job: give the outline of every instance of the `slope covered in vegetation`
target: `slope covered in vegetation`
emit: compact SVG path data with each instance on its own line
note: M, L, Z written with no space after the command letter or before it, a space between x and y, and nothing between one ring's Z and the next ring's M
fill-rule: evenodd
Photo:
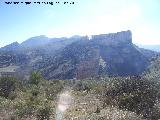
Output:
M21 81L14 78L0 78L0 119L9 120L56 120L58 97L63 91L70 91L71 96L74 98L72 103L67 110L63 112L62 117L63 120L89 120L87 119L94 120L144 120L142 119L151 120L156 120L160 119L160 83L152 79L147 79L145 75L145 77L113 77L111 78L107 77L103 77L92 78L81 80L56 80L48 81L43 79L41 75L37 72L33 72L30 77L29 81Z

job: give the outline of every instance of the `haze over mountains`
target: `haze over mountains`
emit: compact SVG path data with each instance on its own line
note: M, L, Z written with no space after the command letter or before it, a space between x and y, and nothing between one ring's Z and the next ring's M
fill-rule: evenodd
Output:
M159 53L151 51L150 50L142 49L138 47L132 43L132 34L129 30L127 31L123 31L115 33L96 35L91 36L91 39L87 36L74 36L70 38L49 38L42 36L33 37L21 43L15 42L0 49L0 71L1 73L5 72L9 72L25 76L29 75L31 71L40 71L45 78L50 79L73 79L75 78L80 79L102 75L120 76L137 75L141 74L147 67L150 63L149 59Z
M141 48L143 48L155 51L160 52L160 45L147 45L137 44L135 44Z

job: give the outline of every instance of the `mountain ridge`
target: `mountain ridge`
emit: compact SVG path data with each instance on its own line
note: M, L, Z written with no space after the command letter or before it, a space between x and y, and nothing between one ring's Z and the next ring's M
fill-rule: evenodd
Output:
M29 47L25 49L27 45L23 47L18 47L17 51L12 51L14 55L19 55L18 59L23 64L18 64L17 62L13 62L12 64L8 63L7 65L2 64L1 66L5 66L7 67L11 65L19 65L19 69L15 72L21 72L21 74L28 74L32 71L40 71L45 78L50 79L75 79L73 78L81 79L89 77L92 77L100 75L107 75L120 76L137 75L142 73L149 64L149 58L156 55L156 53L151 51L143 50L135 46L132 42L132 34L130 30L126 30L128 31L123 31L115 33L103 34L98 35L94 35L89 38L89 36L75 36L68 38L62 37L64 38L48 38L44 36L33 37L23 42L22 45L28 43ZM24 65L20 58L21 54L24 56L25 63ZM40 43L35 43L35 45L29 45L34 43L34 41L41 41ZM2 55L6 55L7 50L6 49ZM7 57L2 57L2 60L5 61ZM18 61L16 60L11 60L14 61Z

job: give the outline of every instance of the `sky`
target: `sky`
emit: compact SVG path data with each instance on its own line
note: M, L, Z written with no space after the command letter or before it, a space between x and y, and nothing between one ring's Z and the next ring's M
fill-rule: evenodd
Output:
M13 0L0 0L0 47L1 47L16 41L20 43L26 40L31 37L42 35L46 35L46 36L51 38L58 37L70 37L74 35L92 35L112 33L121 31L130 30L132 31L132 35L133 43L146 44L160 44L160 0L68 0L68 4L63 4L65 0L49 0L53 2L53 5L47 4L34 4L33 2L38 2L42 0L16 0L14 1L22 2L26 2L28 1L33 3L28 5L20 3L18 5L12 4L8 4L4 3L7 1L9 2ZM47 2L48 0L44 0L43 1ZM73 2L75 4L69 4Z

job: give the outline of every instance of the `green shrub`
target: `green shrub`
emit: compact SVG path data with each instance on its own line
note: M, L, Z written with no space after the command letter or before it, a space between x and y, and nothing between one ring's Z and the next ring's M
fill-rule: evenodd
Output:
M15 78L11 77L6 77L4 78L0 78L0 96L7 98L9 97L10 93L14 91L16 89L18 82Z
M38 110L37 117L38 120L49 120L50 119L51 111L51 107L50 109L49 105L46 105L42 107Z
M110 82L108 89L107 88L103 97L104 99L104 103L108 104L109 105L115 105L122 109L126 110L126 109L130 111L135 112L138 114L142 114L142 115L147 118L152 115L152 110L157 99L159 95L158 94L159 89L155 87L157 86L155 82L145 79L138 77L132 77L134 78L116 79Z
M32 86L31 87L31 92L32 96L36 97L40 92L40 90L38 86L34 85Z
M76 82L73 88L75 91L86 91L84 90L89 91L91 89L90 86L90 84L88 84L82 81L76 81Z
M37 84L41 81L42 77L40 73L38 72L32 72L30 78L30 82L29 80L30 84L32 84L39 85Z
M63 90L64 88L64 82L59 80L55 80L51 81L47 81L46 85L48 85L43 88L45 88L44 91L45 89L46 98L49 100L55 100L57 96L57 94Z

